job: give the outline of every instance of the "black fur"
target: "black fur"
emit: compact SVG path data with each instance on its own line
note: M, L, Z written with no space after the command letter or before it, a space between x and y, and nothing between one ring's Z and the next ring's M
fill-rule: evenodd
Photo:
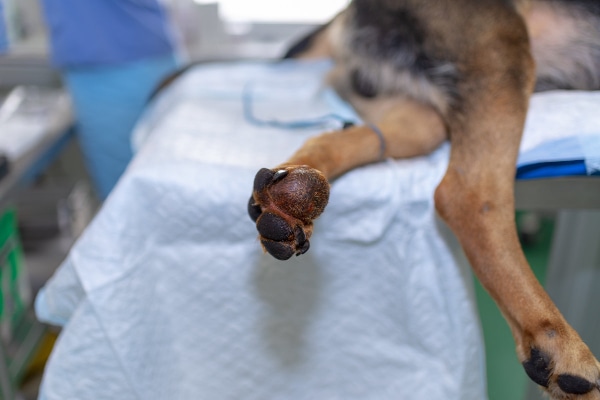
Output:
M352 28L350 43L352 53L362 58L389 65L397 70L410 72L415 78L422 78L432 83L444 91L451 102L457 100L456 87L460 77L459 71L455 66L454 62L443 50L433 51L424 45L428 41L426 24L400 2L392 2L385 0L355 0L352 4L351 24ZM382 92L389 92L390 87L377 87L381 84L378 79L373 79L375 72L371 65L365 65L363 70L357 67L351 73L350 81L357 94L367 98L371 98Z
M366 98L372 98L376 97L378 93L378 89L376 84L372 82L368 75L364 73L361 69L355 67L350 74L350 83L353 91L360 96Z
M426 66L430 63L423 47L425 40L425 31L416 17L407 9L400 7L387 7L388 2L382 1L358 0L354 3L353 22L354 33L351 43L352 50L357 54L367 57L392 63L398 69L412 68Z

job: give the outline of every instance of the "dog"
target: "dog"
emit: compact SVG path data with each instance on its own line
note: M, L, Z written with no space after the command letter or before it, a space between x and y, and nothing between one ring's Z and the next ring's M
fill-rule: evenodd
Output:
M335 63L327 79L339 94L355 108L366 123L327 133L310 139L288 160L274 168L262 168L256 175L248 210L257 227L262 248L276 258L284 260L308 251L314 221L323 211L329 199L329 181L354 168L386 158L405 158L427 154L449 139L451 146L448 169L434 194L435 209L458 238L477 277L495 300L511 328L518 356L528 376L555 400L600 400L600 364L571 326L567 323L531 271L521 249L514 220L514 192L515 166L531 92L555 89L600 90L600 0L354 0L340 14L292 47L287 56L299 58L330 57Z

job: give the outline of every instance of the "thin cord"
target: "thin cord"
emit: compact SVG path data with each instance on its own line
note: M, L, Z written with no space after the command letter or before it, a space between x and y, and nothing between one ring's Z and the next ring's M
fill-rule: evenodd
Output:
M347 123L348 121L340 116L332 113L327 114L316 118L299 120L283 121L272 119L265 120L257 118L254 114L252 106L253 100L251 89L249 83L243 88L242 97L244 118L252 124L259 126L265 126L289 129L303 129L319 127L327 127L333 121L339 122L343 125Z
M259 126L265 126L289 129L304 129L330 125L332 120L336 121L342 124L342 130L354 125L354 122L345 119L338 115L332 113L326 114L320 117L310 119L286 121L281 121L274 119L264 120L257 118L254 114L252 106L253 100L250 84L246 84L243 89L242 95L243 111L245 119L252 124ZM375 125L370 123L365 123L378 137L380 144L379 160L383 160L386 152L386 142L383 134L379 128Z
M385 155L386 149L386 142L382 132L381 131L376 125L367 122L366 124L371 130L375 132L379 139L380 144L380 148L379 159L383 160Z

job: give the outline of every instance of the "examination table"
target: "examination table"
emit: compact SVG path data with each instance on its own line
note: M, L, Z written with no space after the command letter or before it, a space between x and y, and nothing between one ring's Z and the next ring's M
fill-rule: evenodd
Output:
M479 400L487 398L482 339L471 290L471 273L457 261L442 224L436 217L431 196L447 165L449 145L444 145L430 155L408 160L388 160L351 171L333 182L329 205L316 223L309 253L282 263L262 253L255 226L245 212L256 170L283 162L308 137L360 118L330 90L321 86L329 62L211 63L190 69L154 101L135 131L136 157L102 209L36 299L36 311L40 320L63 327L48 363L41 388L41 399L84 399L321 400L350 399L373 400L409 399ZM519 173L526 177L597 173L600 143L600 93L554 92L534 96L521 151Z

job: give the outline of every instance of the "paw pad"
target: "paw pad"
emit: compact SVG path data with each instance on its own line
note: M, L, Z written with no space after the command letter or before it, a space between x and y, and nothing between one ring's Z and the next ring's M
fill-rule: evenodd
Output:
M282 218L272 213L266 212L260 216L257 222L257 229L264 238L276 241L289 241L293 236L293 231L289 224Z
M289 244L285 243L272 241L262 239L261 243L267 252L275 258L279 260L286 260L290 258L294 255L295 251Z
M550 358L548 355L535 348L531 350L530 359L526 361L522 364L526 372L530 379L539 385L547 388L549 387L552 373ZM556 384L564 393L572 395L583 395L588 393L595 389L600 390L600 380L596 383L588 381L587 379L571 374L559 374L556 379Z
M583 378L576 376L568 374L560 374L557 379L557 383L561 390L566 393L580 395L586 394L595 388L595 385L591 382Z
M530 379L539 385L545 387L549 387L549 381L551 373L550 364L550 360L548 356L534 347L531 351L530 359L522 363L526 373Z

